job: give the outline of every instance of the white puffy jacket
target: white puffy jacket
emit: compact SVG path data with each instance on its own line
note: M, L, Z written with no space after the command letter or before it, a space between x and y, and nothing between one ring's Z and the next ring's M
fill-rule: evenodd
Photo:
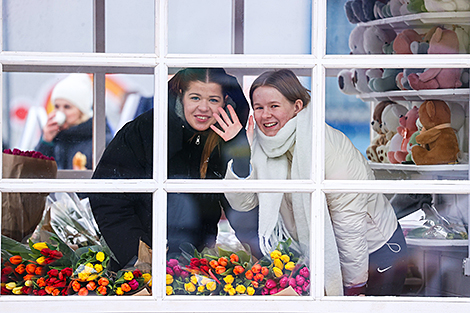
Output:
M390 239L397 227L397 221L394 211L389 202L383 194L334 194L328 193L326 196L340 257L341 268L344 286L352 286L366 282L368 278L368 263L369 254L379 249ZM325 174L327 180L375 180L374 175L366 160L343 133L326 125L325 152ZM233 208L240 211L249 211L258 205L258 200L256 194L250 193L226 193L226 197ZM239 178L231 171L230 163L226 175L226 179L235 179ZM289 202L283 201L281 205L285 205ZM247 179L252 178L251 174Z

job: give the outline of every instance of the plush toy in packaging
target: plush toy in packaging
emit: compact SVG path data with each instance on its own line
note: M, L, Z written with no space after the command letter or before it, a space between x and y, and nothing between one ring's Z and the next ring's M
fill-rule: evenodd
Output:
M438 100L427 100L419 107L419 117L423 128L418 136L416 136L416 140L419 145L412 148L412 158L417 165L428 165L456 163L459 150L457 138L454 131L451 126L451 113L449 107L444 101Z
M22 241L25 236L31 234L41 219L45 205L46 198L48 194L40 193L10 193L6 192L2 194L2 225L1 230L2 234L18 241ZM54 159L44 156L40 153L35 151L21 151L17 149L12 150L8 149L3 152L3 178L56 178L57 174L57 165Z

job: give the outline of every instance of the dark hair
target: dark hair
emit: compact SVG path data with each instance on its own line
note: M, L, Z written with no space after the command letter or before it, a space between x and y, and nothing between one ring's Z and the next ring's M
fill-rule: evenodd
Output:
M198 81L205 83L216 83L221 86L224 99L227 94L227 90L232 82L229 75L221 68L187 68L177 72L173 78L169 81L169 87L178 97L182 97L184 93L188 89L191 82ZM213 150L218 146L220 150L220 136L209 128L210 131L202 152L200 164L200 177L205 179L208 166L208 161Z
M253 105L253 94L256 89L260 87L266 86L275 88L288 100L293 103L299 99L303 101L303 107L306 107L310 102L311 96L310 98L309 90L303 87L296 75L292 71L288 69L280 69L282 70L271 71L267 71L262 74L257 78L255 80L251 86L249 94L251 102L251 105Z

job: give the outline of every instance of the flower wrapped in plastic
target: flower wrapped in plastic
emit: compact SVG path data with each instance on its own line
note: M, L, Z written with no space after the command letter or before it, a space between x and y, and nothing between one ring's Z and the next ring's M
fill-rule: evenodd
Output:
M147 288L151 288L152 281L151 279L152 277L150 273L144 273L140 270L136 268L132 269L122 270L117 273L117 275L114 284L113 293L119 296L128 295L135 295L142 292L145 294L150 294Z

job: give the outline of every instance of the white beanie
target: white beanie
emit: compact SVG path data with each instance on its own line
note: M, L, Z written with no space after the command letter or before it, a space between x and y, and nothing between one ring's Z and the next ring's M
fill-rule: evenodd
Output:
M55 86L51 95L51 102L54 103L56 99L63 99L68 101L79 109L86 117L90 117L92 113L93 92L92 83L88 75L84 73L72 73L60 82Z

